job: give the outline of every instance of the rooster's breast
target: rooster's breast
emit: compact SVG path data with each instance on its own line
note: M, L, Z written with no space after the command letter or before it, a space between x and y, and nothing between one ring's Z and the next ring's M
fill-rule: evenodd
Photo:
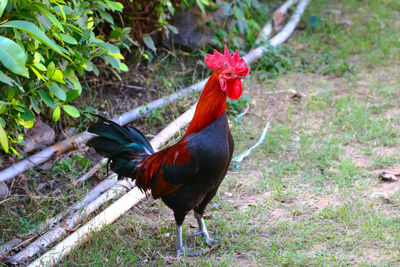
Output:
M203 129L199 132L187 136L188 143L187 147L191 155L190 161L182 167L182 175L191 174L186 177L180 177L183 181L183 186L174 192L162 198L167 205L174 210L176 209L189 211L202 202L204 197L211 192L216 192L226 173L232 156L233 148L233 140L230 132L226 114L224 113L221 117L214 122Z

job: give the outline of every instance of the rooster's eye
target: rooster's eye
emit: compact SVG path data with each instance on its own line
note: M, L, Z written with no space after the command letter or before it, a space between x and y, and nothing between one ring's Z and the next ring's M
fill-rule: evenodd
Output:
M227 75L225 76L231 77L232 75L233 74L229 72L225 74Z

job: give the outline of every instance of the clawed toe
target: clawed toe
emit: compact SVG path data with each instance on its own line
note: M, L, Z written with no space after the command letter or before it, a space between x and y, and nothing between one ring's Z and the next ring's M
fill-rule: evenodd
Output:
M190 236L195 237L200 235L203 235L203 242L209 246L212 246L218 243L220 243L220 241L214 238L211 238L207 235L209 234L202 231L199 231L195 233Z
M178 249L177 250L177 257L187 256L191 257L195 256L199 256L201 253L195 250L195 248L188 248L182 247Z
M210 247L216 244L221 242L221 241L214 238L212 238L204 237L203 242L204 240L204 243L208 245Z
M195 233L190 236L194 237L204 234L202 231L199 231Z

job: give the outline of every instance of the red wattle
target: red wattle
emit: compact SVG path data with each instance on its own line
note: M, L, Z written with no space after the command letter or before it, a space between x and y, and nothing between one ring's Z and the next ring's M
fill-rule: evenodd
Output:
M242 92L242 84L240 79L235 79L232 84L230 84L229 88L226 89L222 91L225 91L227 96L228 97L232 99L237 99L241 96Z

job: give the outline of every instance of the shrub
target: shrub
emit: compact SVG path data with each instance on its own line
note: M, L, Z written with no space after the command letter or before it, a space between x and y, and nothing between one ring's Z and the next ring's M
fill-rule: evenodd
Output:
M129 46L130 40L127 36L130 29L116 27L111 12L121 12L123 8L121 3L108 0L64 0L0 0L0 140L1 146L5 152L18 154L13 146L22 141L23 129L32 127L36 116L40 114L55 121L63 114L73 117L79 117L81 112L70 103L81 95L82 89L79 77L83 77L86 72L92 72L97 76L101 72L94 62L105 62L104 66L116 73L128 70L127 66L121 62L122 57L119 46ZM107 41L105 36L95 34L95 28L98 23L110 23L111 32Z

